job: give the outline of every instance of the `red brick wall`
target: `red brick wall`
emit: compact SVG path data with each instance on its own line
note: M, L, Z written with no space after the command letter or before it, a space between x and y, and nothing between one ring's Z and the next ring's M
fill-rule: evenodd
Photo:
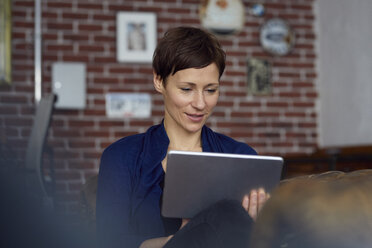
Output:
M199 0L180 0L176 1L162 0L121 1L111 0L94 1L82 0L42 0L42 10L43 92L49 92L51 83L51 65L58 61L87 63L87 105L85 110L56 110L52 122L52 127L49 133L48 143L54 147L58 196L65 204L60 206L75 209L80 185L91 175L96 174L98 170L100 154L108 144L126 135L145 131L148 126L159 123L162 118L162 101L160 95L155 93L152 83L152 70L150 64L117 63L116 58L116 12L121 11L143 11L157 13L158 38L169 28L181 25L200 26L198 15ZM219 38L228 55L226 72L222 79L222 89L220 102L210 120L210 126L216 130L250 144L261 154L274 154L311 153L316 146L317 132L316 120L317 116L315 105L317 94L315 87L315 45L313 0L264 1L267 13L262 17L255 17L249 14L249 8L254 1L243 1L245 6L245 28L240 34ZM34 0L13 0L13 23L12 37L13 61L13 81L11 86L0 86L0 120L2 140L22 162L28 137L31 127L34 108L33 87L34 73L33 28ZM148 119L108 119L105 115L105 95L109 92L147 92L152 94L153 104L152 116ZM259 30L264 21L272 17L282 17L295 29L297 40L295 47L291 54L283 57L274 57L263 51L259 44ZM272 74L273 92L268 96L251 96L246 93L246 61L248 57L265 58L272 64Z

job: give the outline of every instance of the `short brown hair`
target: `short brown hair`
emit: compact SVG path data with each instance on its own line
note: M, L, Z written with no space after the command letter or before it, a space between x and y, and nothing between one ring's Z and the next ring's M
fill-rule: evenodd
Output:
M181 70L191 68L202 68L214 63L215 63L219 71L219 77L221 77L225 68L225 59L226 55L216 37L208 32L198 28L190 27L179 27L168 30L158 44L153 56L153 70L160 78L164 85L168 76L172 75Z

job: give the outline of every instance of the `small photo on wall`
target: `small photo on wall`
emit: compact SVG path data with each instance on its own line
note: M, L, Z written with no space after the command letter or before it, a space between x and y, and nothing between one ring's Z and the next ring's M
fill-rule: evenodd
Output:
M247 86L248 94L255 95L267 95L271 94L272 90L271 77L271 67L268 61L266 60L253 58L249 58L247 61L247 80L248 88Z
M155 49L156 43L156 17L155 13L145 12L118 12L117 17L117 60L120 62L131 62L148 63L152 62L152 56Z

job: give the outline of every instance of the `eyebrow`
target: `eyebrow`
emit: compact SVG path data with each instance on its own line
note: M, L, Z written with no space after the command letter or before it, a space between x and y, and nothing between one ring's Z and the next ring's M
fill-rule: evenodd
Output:
M205 86L206 87L215 86L219 86L219 83L210 83ZM183 83L195 86L196 84L192 82L181 82L179 83Z

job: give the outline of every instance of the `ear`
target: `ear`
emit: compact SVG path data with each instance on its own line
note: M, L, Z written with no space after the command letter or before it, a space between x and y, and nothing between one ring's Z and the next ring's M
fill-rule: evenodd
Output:
M163 80L161 80L159 75L157 75L154 71L153 73L153 80L154 86L157 92L158 91L159 93L163 93L164 88L163 84Z

